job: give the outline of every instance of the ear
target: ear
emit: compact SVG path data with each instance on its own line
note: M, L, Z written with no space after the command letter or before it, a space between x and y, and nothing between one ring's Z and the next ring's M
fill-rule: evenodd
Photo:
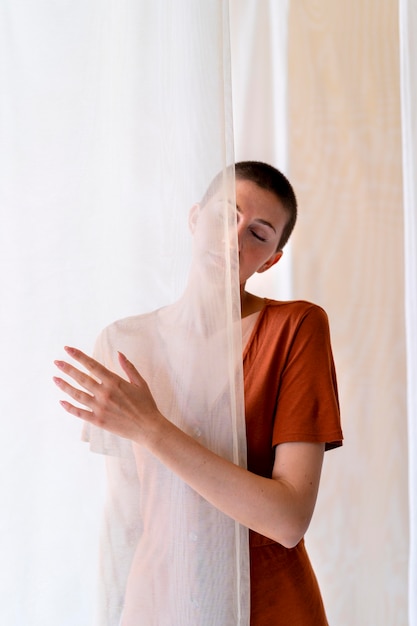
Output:
M200 204L196 203L191 207L188 220L189 228L192 234L194 233L196 225L198 218L200 208Z
M257 273L262 273L264 272L277 263L281 258L283 254L283 250L278 250L275 254L270 257L257 271Z

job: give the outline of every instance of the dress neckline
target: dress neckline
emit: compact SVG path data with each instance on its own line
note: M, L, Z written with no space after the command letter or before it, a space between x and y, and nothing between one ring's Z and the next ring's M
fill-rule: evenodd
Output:
M253 330L256 324L258 318L260 314L263 309L255 312L247 316L241 320L242 328L242 346L244 352L251 335Z

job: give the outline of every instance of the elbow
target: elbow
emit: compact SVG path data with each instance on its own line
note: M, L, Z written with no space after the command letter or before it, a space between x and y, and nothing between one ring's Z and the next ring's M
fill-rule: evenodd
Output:
M310 520L294 520L284 527L282 526L274 532L274 537L269 537L285 548L290 549L296 547L303 538L308 528Z
M303 538L304 534L298 534L292 533L294 534L283 537L281 541L278 541L284 548L289 549L296 547L301 540Z

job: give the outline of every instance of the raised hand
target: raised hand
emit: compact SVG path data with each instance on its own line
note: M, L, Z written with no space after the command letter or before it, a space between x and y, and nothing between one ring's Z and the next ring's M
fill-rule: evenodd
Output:
M53 377L54 383L82 408L65 400L61 401L61 405L69 413L113 433L140 443L145 443L147 438L152 432L158 421L165 419L159 411L147 384L133 365L123 354L119 353L119 361L122 368L128 377L128 381L109 370L92 358L77 349L70 347L65 347L66 353L87 370L88 374L67 362L59 360L55 361L55 365L66 375L82 388L77 388L60 377Z

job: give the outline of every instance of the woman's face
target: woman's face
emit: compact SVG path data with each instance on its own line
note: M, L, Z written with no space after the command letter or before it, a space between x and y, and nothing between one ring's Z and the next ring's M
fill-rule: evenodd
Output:
M239 254L239 269L240 285L244 285L249 277L255 273L265 271L279 260L283 253L276 250L288 218L287 214L281 202L272 192L262 188L250 180L238 179L236 185L237 230Z
M240 284L243 286L248 278L256 272L263 272L277 262L282 256L282 251L277 252L277 247L288 218L280 200L271 192L260 187L250 180L236 179L236 212L239 261L239 272ZM224 272L224 222L225 218L223 202L220 194L215 196L204 207L194 206L190 215L190 224L194 237L195 250L199 250L198 257L200 263L207 267L216 268Z

